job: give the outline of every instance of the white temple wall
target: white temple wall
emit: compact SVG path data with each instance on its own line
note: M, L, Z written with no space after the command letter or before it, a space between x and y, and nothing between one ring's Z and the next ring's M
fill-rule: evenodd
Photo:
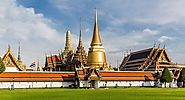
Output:
M121 86L154 86L154 81L100 81L98 84L99 87L108 87Z
M79 81L79 87L90 87L90 83L87 81Z
M70 87L68 86L74 84L74 82L73 82L0 82L0 88L45 88L60 87Z
M17 88L45 88L60 87L68 87L73 84L75 83L73 82L0 82L0 88L14 88L12 87ZM117 87L122 86L154 86L154 81L97 81L97 87L114 87L119 86ZM87 81L80 81L79 83L79 87L90 87L91 85L91 83Z
M117 87L122 86L154 86L154 81L98 81L98 85L97 83L98 86L96 87L112 87L119 86ZM80 87L90 87L90 83L87 81L80 81L79 86Z
M15 67L6 67L5 70L5 72L19 72L19 70Z

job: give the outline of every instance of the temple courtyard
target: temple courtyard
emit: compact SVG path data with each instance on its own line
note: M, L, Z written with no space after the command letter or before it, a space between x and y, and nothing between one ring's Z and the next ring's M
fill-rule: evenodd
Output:
M174 100L180 99L184 100L185 98L185 88L120 88L94 89L66 89L57 88L53 89L25 89L5 90L0 90L0 99L3 100L137 100L171 100L169 99Z

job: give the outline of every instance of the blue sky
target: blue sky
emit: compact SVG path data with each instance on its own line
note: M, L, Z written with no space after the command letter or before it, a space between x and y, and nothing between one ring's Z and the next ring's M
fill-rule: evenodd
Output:
M44 57L45 53L49 54L50 50L53 53L58 53L58 50L64 48L65 37L65 33L68 29L72 32L72 36L73 48L76 49L77 44L78 40L79 30L80 18L82 18L83 30L83 39L85 48L87 52L91 41L94 17L94 8L98 9L99 30L101 34L101 38L106 51L107 58L108 62L113 64L113 66L117 66L117 62L120 63L122 59L125 52L131 49L133 51L140 50L146 48L152 47L155 42L160 43L162 48L165 43L168 52L173 61L180 63L185 63L185 49L184 45L185 31L185 11L184 13L185 5L185 1L183 0L173 1L175 0L157 0L153 1L143 0L90 0L30 0L2 0L0 6L0 38L1 40L0 45L1 53L2 57L6 51L8 43L10 44L13 52L17 57L18 40L21 42L22 52L22 58L24 63L28 66L35 60L40 59L42 65L44 65L45 58Z

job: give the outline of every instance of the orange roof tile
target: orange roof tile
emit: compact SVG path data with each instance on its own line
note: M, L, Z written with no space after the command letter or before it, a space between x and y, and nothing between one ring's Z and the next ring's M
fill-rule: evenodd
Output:
M80 75L83 75L84 73L84 71L82 70L80 71L78 71L79 76Z
M151 73L145 73L147 72L140 73L142 72L138 73L137 71L135 72L101 72L101 76L104 77L109 77L107 76L111 77L109 76L114 77L121 77L130 76L134 77L143 76L141 77L148 76L153 77L153 74Z
M51 57L47 57L48 62L52 62L52 61Z
M147 78L143 77L137 77L139 78L135 77L128 77L130 78L124 77L119 78L113 77L102 77L101 80L108 81L151 81L156 80L152 77Z
M14 81L27 81L25 80L30 81L52 81L50 80L55 81L66 81L64 80L73 81L74 79L74 73L48 73L40 72L42 73L27 72L7 72L0 74L0 81L13 81L14 78Z

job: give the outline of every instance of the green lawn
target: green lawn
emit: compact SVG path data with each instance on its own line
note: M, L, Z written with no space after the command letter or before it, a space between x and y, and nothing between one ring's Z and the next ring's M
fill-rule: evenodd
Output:
M171 100L169 99L174 100L180 99L183 100L185 99L185 89L181 88L120 88L116 89L112 88L110 89L24 89L6 90L0 90L0 100L137 100Z

